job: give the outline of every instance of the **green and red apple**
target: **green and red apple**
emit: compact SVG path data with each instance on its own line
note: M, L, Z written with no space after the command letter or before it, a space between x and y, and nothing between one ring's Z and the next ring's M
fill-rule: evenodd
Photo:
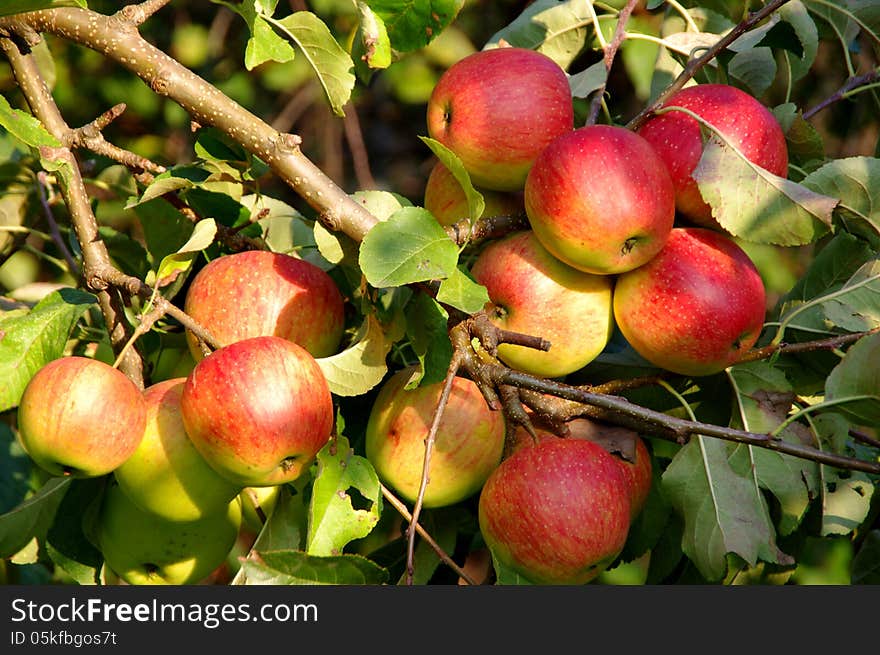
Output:
M78 356L66 356L51 361L39 369L26 386L18 407L18 437L23 448L37 465L56 476L95 477L109 473L125 462L135 451L142 437L146 420L146 408L141 389L120 371L99 360Z
M570 87L565 71L551 58L535 50L513 47L499 47L476 52L461 59L447 69L435 85L427 105L427 127L429 136L443 144L457 155L467 170L475 186L498 191L521 191L528 172L539 153L556 137L574 129L574 112Z
M105 492L97 526L97 541L108 568L130 585L186 585L200 582L225 561L236 541L241 523L241 506L239 498L235 498L219 511L192 522L168 521L142 509L131 501L117 484L109 484Z
M780 177L787 177L788 154L785 136L778 121L768 108L751 95L733 86L725 84L699 84L682 89L669 98L664 107L680 107L690 110L713 126L750 161ZM702 155L704 146L703 128L698 121L683 112L675 110L652 116L638 128L637 132L650 143L669 169L675 189L677 209L682 216L701 226L718 228L710 207L703 199L698 186L692 175Z
M657 254L666 242L675 219L675 195L671 177L664 162L644 138L623 127L604 125L589 125L559 136L540 153L527 177L524 194L525 208L531 227L545 248L562 261L579 270L596 274L618 274L641 266Z
M730 238L718 231L695 227L678 227L673 229L665 248L644 266L619 276L614 291L613 305L616 322L627 341L641 356L656 366L682 375L701 376L717 373L735 363L754 345L762 330L766 309L765 288L757 268L745 252Z
M289 340L272 335L241 340L214 351L196 365L184 384L180 405L183 423L192 443L212 468L232 483L241 486L271 486L295 480L307 469L318 452L330 439L335 417L333 403L328 383L318 363L308 351Z
M613 455L593 441L557 437L544 439L516 448L491 474L481 490L478 508L479 525L483 538L498 562L536 584L579 585L591 581L614 561L624 547L629 531L631 512L630 489L620 465Z
M312 263L286 254L260 250L252 250L220 256L208 263L195 275L186 294L184 310L196 321L203 326L224 346L246 338L261 336L278 336L299 344L317 358L335 354L340 344L344 328L344 300L333 279L324 271ZM204 356L194 335L187 331L187 340L194 358L198 361Z
M476 384L466 378L456 377L434 441L423 502L423 507L439 507L454 504L475 494L501 460L504 447L505 425L503 414L490 409ZM425 455L425 443L442 392L443 382L422 385L408 390L406 386L412 377L414 369L410 367L398 371L385 381L375 399L366 428L366 455L382 481L390 486L406 500L414 503L417 499L423 475Z
M431 169L424 192L423 206L444 226L452 225L463 219L471 219L467 196L459 183L446 166L439 162ZM522 193L514 192L500 192L489 190L477 189L483 197L485 204L483 216L488 217L524 214L524 207Z
M512 344L500 344L497 355L508 365L521 371L542 377L560 377L584 367L603 351L613 331L612 293L614 280L609 276L590 274L568 266L545 249L531 229L514 233L490 243L482 251L470 269L474 279L487 288L490 301L486 308L490 320L500 328L547 339L551 345L547 352Z
M173 378L152 385L143 391L147 412L146 426L138 448L123 464L114 471L114 476L125 494L142 509L169 521L194 521L222 511L243 488L239 485L233 484L210 467L189 439L184 426L180 406L185 378Z

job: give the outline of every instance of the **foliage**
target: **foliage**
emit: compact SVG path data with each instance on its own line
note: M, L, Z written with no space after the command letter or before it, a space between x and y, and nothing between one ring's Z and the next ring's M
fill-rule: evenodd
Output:
M139 28L145 37L280 133L297 131L301 152L376 220L365 236L327 219L310 186L284 175L235 121L193 122L176 94L155 94L146 61L128 63L76 46L49 19L38 26L47 36L31 49L68 125L89 124L101 106L125 102L129 109L105 130L107 137L138 160L108 149L80 150L76 168L60 156L56 127L36 118L7 68L0 68L0 407L0 549L8 582L109 582L90 537L103 485L48 477L31 464L15 441L15 410L25 385L40 366L64 354L85 354L119 366L126 351L142 358L144 384L186 374L194 364L177 314L150 315L164 303L181 307L188 282L205 262L253 243L304 258L329 271L348 301L346 341L338 353L319 361L338 405L337 433L305 477L285 486L265 521L245 529L218 584L405 584L411 508L397 506L362 453L365 423L380 383L393 371L416 364L415 384L442 381L455 352L448 328L454 317L478 313L488 296L465 272L480 243L457 240L420 205L422 186L433 161L442 160L465 188L473 227L486 205L455 155L425 135L423 107L441 71L469 52L506 43L543 51L568 72L579 126L597 109L599 122L626 125L656 101L693 60L737 27L753 5L735 0L599 2L540 0L530 3L424 0L406 2L316 0L300 11L273 0L213 1L168 4ZM786 179L752 165L708 123L696 180L719 221L755 259L768 288L767 323L756 348L769 348L768 355L705 378L682 378L652 368L617 337L595 361L565 381L575 385L613 383L648 375L663 377L664 385L619 386L617 393L647 410L756 434L841 459L827 461L700 433L679 444L646 414L641 433L651 445L656 479L646 508L632 526L627 547L598 583L615 584L630 572L639 583L876 583L879 564L877 474L844 466L845 461L880 462L880 334L880 93L880 9L872 0L788 0L693 73L697 82L723 81L746 90L772 109L786 132L791 165ZM420 538L413 554L415 583L458 583L443 554L476 573L477 582L529 583L513 572L492 569L476 521L476 498L446 508L421 511L419 523L432 539ZM80 277L90 258L68 190L81 177L112 266L143 284L137 291L126 282L122 322L130 327L128 341L114 338L98 293ZM8 2L0 16L44 7L80 12L87 2ZM822 578L822 545L833 542L845 550L845 564ZM117 4L89 0L89 11L112 14ZM202 116L213 116L212 98L203 98ZM809 347L825 338L831 347Z

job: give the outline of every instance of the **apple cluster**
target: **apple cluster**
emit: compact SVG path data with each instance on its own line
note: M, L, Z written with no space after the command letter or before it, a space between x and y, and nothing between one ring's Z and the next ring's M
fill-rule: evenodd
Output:
M109 476L93 536L109 569L128 584L192 584L204 579L226 560L257 497L270 505L279 485L299 478L332 435L335 413L329 385L316 359L332 353L339 347L344 327L343 298L331 277L319 267L288 255L266 251L249 251L218 257L199 270L188 290L184 305L221 346L212 351L204 350L194 334L187 334L195 363L188 375L160 381L141 390L119 370L98 359L70 355L54 360L39 370L25 388L18 410L19 440L30 457L48 473L81 478Z
M751 162L779 176L787 175L787 148L782 129L770 111L749 94L726 84L698 84L680 90L636 130L614 125L574 126L574 109L567 75L554 61L540 52L503 45L472 54L448 68L435 86L427 107L427 133L455 154L486 201L484 216L524 213L529 228L478 245L469 273L488 290L487 315L499 328L544 337L552 345L546 352L506 343L498 347L498 357L510 367L541 377L561 378L585 367L603 351L616 328L639 355L656 367L685 376L715 375L740 359L755 343L763 327L766 305L763 279L746 253L715 219L693 176L703 150L707 124ZM595 577L622 549L631 519L641 506L630 494L634 482L607 458L621 460L589 440L545 438L546 434L507 455L485 481L479 499L480 528L496 560L535 582L582 583ZM430 174L423 204L445 225L469 217L465 191L439 163Z

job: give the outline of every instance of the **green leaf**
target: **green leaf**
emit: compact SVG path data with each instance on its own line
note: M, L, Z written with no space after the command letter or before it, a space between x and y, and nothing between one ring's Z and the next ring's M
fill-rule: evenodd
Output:
M428 384L443 381L446 377L453 352L448 330L448 313L439 303L425 293L417 293L406 306L406 333L419 362L418 371L406 386L410 389L423 383Z
M300 551L286 550L264 551L258 554L259 559L245 560L242 565L248 585L293 585L316 584L351 585L376 585L388 583L388 571L362 556L350 554L326 557L312 556Z
M777 548L766 506L754 479L737 474L729 463L726 444L719 439L697 436L681 449L672 460L661 478L664 492L685 523L682 541L682 549L704 577L711 581L720 580L726 574L728 553L734 553L751 565L755 565L759 557L767 562L790 563L791 559Z
M732 451L730 458L732 468L745 477L753 470L761 487L770 491L779 501L781 513L778 523L780 535L789 534L799 526L810 505L811 495L818 487L819 468L814 462L762 448L739 444ZM788 414L795 396L790 383L783 373L765 361L732 366L728 373L734 388L739 409L738 420L732 421L732 426L756 433L769 433L783 421ZM801 443L803 435L795 432L803 426L795 424L782 433L785 440ZM808 431L805 438L811 438Z
M254 544L253 549L259 552L279 550L299 550L304 546L308 520L308 509L302 493L293 493L291 486L284 484L279 489L274 506Z
M463 190L467 199L469 216L472 224L483 215L485 208L485 200L481 193L474 188L469 175L463 164L457 155L440 142L428 137L420 136L419 138L428 146L441 162L452 174Z
M0 96L0 125L13 136L29 146L37 148L41 146L60 147L61 143L43 127L42 123L32 115L20 110L12 108L4 96ZM1 15L4 10L0 10Z
M776 76L777 70L776 60L773 51L768 47L760 47L739 52L732 57L728 65L728 71L729 75L743 83L751 94L757 97L763 95L772 84Z
M367 536L378 522L382 509L382 496L378 476L368 460L355 454L346 437L339 435L322 448L317 457L317 473L314 481L310 505L306 553L311 555L326 556L342 554L345 547L349 542Z
M17 315L4 319L0 316L0 411L5 411L18 405L25 387L35 373L47 363L62 356L71 331L76 323L86 310L96 302L95 296L72 288L65 288L50 293L26 315Z
M360 396L376 386L383 378L387 370L386 357L393 343L384 332L382 325L374 315L367 315L357 334L353 345L338 353L324 358L318 358L317 362L321 368L333 394L340 396Z
M875 426L880 424L880 365L880 332L863 337L850 347L841 361L831 372L826 381L825 390L825 400L828 401L860 396L874 396L874 398L834 406L834 410L842 414L857 425Z
M4 0L3 4L0 8L0 16L12 15L25 12L64 7L76 7L87 8L87 0Z
M196 224L188 241L174 253L164 257L158 268L157 275L157 283L159 287L170 283L182 273L188 271L198 254L212 244L217 231L216 223L212 217L201 220Z
M0 516L0 557L6 558L16 553L28 543L33 537L44 534L51 524L72 480L70 477L56 477L48 480L39 491L12 510Z
M355 77L352 72L354 65L349 55L339 44L325 23L313 13L306 11L298 11L279 21L275 21L275 25L281 28L289 38L296 43L314 70L335 114L340 117L344 115L343 106L348 102L355 83Z
M852 584L880 584L880 529L874 529L867 533L858 551L853 558L852 567Z
M804 3L799 0L790 0L775 13L793 29L795 34L800 43L802 52L793 56L786 54L791 71L792 81L797 81L807 74L815 61L819 41L817 28Z
M841 288L838 296L830 299L823 304L823 310L828 321L835 326L851 332L867 331L880 325L880 260L874 260L863 265Z
M321 254L316 243L315 230L300 212L285 202L262 194L252 194L242 198L241 203L249 212L250 217L260 216L258 223L262 228L264 240L272 251L286 254L303 259L325 271L331 270L336 262L330 262Z
M29 479L33 468L32 461L22 447L11 427L5 423L0 422L0 514L7 512L21 503L26 497L31 488Z
M291 45L277 34L269 23L261 15L256 15L250 27L252 32L245 49L245 66L249 71L268 61L283 63L290 61L295 57L295 51Z
M487 289L475 281L459 266L451 275L440 283L436 301L455 307L468 314L473 314L483 309L489 301L489 297Z
M523 586L530 586L535 584L518 572L512 568L499 561L492 551L492 560L496 578L495 585L514 586L512 585Z
M847 221L855 220L867 222L876 233L880 235L880 159L869 157L851 157L831 161L805 177L800 184L814 191L839 200L838 210Z
M360 19L354 38L352 46L352 54L357 72L361 79L368 83L373 70L388 68L392 61L392 52L390 39L384 21L365 2L358 0L357 7Z
M773 174L751 162L737 149L712 137L708 141L693 175L704 199L712 208L712 216L730 233L747 241L785 246L810 244L829 231L832 219L832 212L838 200L816 193L801 185Z
M875 487L869 476L864 472L841 471L824 465L825 484L826 488L823 495L821 536L840 535L848 535L858 528L868 516Z
M151 261L154 266L166 256L175 252L187 242L193 231L193 225L190 220L163 198L156 199L135 205L133 210L137 217L143 232L144 238Z
M97 584L100 578L100 572L104 561L101 553L89 540L84 529L84 521L94 521L102 498L105 478L93 478L91 479L75 480L69 488L56 512L54 520L46 535L46 551L52 561L80 584Z
M569 76L569 83L572 96L576 98L587 98L593 93L604 86L607 80L607 71L605 67L604 61L599 61L580 72Z
M562 2L555 0L537 0L527 6L517 18L489 38L485 48L497 47L502 39L513 46L537 50L550 57L566 70L585 47L588 35L592 32L590 18L589 3L578 0L569 0Z
M376 288L399 286L416 282L448 277L456 268L458 257L458 248L443 228L426 209L414 207L406 207L397 211L387 220L371 228L362 241L359 254L359 264L368 282Z
M464 5L464 0L367 0L366 4L384 21L393 49L403 52L416 50L426 46L453 22Z

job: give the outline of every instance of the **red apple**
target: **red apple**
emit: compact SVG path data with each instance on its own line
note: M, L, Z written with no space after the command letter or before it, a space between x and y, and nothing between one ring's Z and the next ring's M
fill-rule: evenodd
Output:
M679 374L697 376L716 373L735 363L756 341L762 329L765 313L765 289L757 269L746 253L730 238L719 232L704 228L682 227L673 229L667 244L659 254L644 266L619 276L614 291L614 315L623 335L635 350L654 365Z
M332 278L314 264L285 254L266 251L245 251L218 257L202 268L193 279L186 295L184 309L191 317L204 326L224 345L247 338L259 336L279 336L299 344L316 357L325 357L335 353L340 343L344 327L344 310L342 297ZM197 362L203 356L194 336L187 332L190 348Z
M137 449L114 473L115 478L128 498L142 509L166 520L182 522L199 520L209 515L223 511L241 491L243 487L231 483L210 467L191 442L185 430L180 407L185 378L180 377L159 382L148 387L143 393L147 411L146 427Z
M620 465L610 453L596 443L583 439L553 438L518 448L499 465L484 484L479 499L478 512L479 526L485 541L498 561L535 584L583 584L590 581L611 564L624 547L628 535L631 513L630 490Z
M53 475L68 475L81 478L101 476L114 470L134 453L143 435L146 418L146 409L141 390L120 371L99 360L76 356L67 356L51 361L37 371L24 390L18 409L18 435L23 448L38 465Z
M456 377L436 435L429 468L429 479L423 500L424 507L439 507L454 504L476 493L501 460L505 436L505 424L502 412L490 410L476 384L466 378ZM399 370L385 382L375 399L366 428L366 455L381 479L396 490L404 499L415 503L421 485L425 454L425 443L443 387L443 382L424 385L408 390L404 387L413 375L412 367Z
M690 110L714 126L752 162L781 177L787 177L788 159L786 140L780 125L772 113L754 97L735 87L723 84L701 84L685 88L673 95L664 105L682 107ZM718 227L710 208L704 201L692 174L702 156L703 142L700 123L683 112L671 111L650 118L638 129L638 133L651 143L670 171L675 188L677 209L683 216L696 223L708 227Z
M243 486L270 486L294 480L311 464L318 451L330 439L334 418L334 408L328 384L317 362L305 349L283 338L268 336L242 340L216 350L198 363L186 380L180 402L184 426L194 446L216 471L234 483Z
M560 377L584 367L602 351L610 338L613 327L612 298L613 280L608 276L595 275L574 269L551 255L540 243L531 230L512 234L486 245L470 269L476 281L485 286L491 299L486 311L493 323L504 329L545 338L552 344L548 352L517 345L501 344L498 350L499 357L511 367L535 375L547 377Z
M425 209L429 210L442 225L452 225L462 219L471 219L467 198L461 186L446 166L438 162L431 170L425 187L423 204ZM481 189L477 189L484 198L485 206L483 217L523 214L524 210L522 193L507 193Z
M604 125L591 125L559 136L539 155L526 180L524 198L527 215L531 226L542 243L557 258L582 271L598 274L616 274L638 267L652 258L663 246L673 225L675 213L674 188L666 166L646 140L626 128Z
M511 47L500 47L474 53L458 61L445 71L434 88L427 105L427 126L429 135L454 152L461 160L476 186L499 191L517 191L522 189L529 169L538 155L555 137L574 129L574 115L570 87L564 70L548 56L533 50Z
M635 432L626 428L604 424L585 417L580 417L565 422L569 434L563 438L582 439L596 442L612 454L620 466L630 491L631 511L631 520L635 519L644 507L651 489L653 469L651 454L642 438ZM561 438L531 412L527 411L538 440L555 439ZM510 438L510 450L534 444L534 440L524 427L518 425Z

